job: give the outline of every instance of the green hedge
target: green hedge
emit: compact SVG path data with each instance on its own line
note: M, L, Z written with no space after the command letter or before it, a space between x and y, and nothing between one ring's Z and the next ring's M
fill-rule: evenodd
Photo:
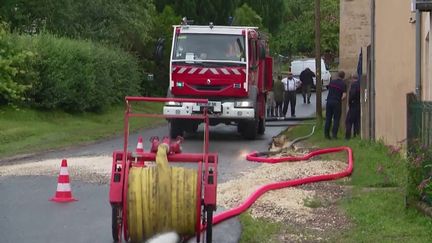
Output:
M0 104L11 104L13 105L25 101L25 93L32 87L31 84L35 77L35 73L33 72L32 63L34 60L35 55L31 52L17 49L12 41L7 37L8 29L4 23L0 22Z
M112 104L121 102L126 95L138 95L143 77L137 58L117 48L104 46L90 41L61 38L48 34L42 34L37 36L17 35L9 36L17 49L30 51L36 55L32 67L37 74L36 79L32 81L31 88L26 95L31 105L41 108L50 109L61 109L72 112L95 111L100 111Z

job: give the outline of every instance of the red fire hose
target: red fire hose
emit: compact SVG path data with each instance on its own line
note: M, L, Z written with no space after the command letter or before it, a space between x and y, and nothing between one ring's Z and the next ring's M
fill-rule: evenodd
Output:
M334 148L329 148L312 151L308 154L301 157L291 157L269 158L261 157L259 152L254 152L246 156L247 160L256 162L267 163L272 163L293 162L307 160L313 157L324 154L346 151L348 159L348 165L346 169L338 173L319 175L303 178L271 183L260 187L245 200L242 204L235 208L223 212L217 215L213 219L213 225L217 224L232 217L236 216L247 210L256 200L266 192L274 190L316 182L323 181L333 180L348 176L352 173L353 167L353 156L352 149L348 147L336 147Z

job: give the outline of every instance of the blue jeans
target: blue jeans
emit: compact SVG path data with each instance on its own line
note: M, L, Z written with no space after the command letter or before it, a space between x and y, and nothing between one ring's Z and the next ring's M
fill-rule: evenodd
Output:
M341 116L341 103L337 101L335 101L329 100L331 101L327 101L326 108L326 115L325 128L324 132L326 137L330 137L329 134L331 125L333 120L332 138L336 138L337 136L338 131L339 127L339 124Z

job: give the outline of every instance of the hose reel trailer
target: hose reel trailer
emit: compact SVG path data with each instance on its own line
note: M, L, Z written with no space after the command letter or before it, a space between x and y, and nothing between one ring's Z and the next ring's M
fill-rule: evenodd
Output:
M115 242L126 241L141 242L157 234L174 231L184 239L189 239L195 235L198 243L201 239L201 231L206 230L202 237L207 243L212 241L213 212L216 208L217 163L218 159L217 154L208 152L209 144L209 121L206 110L201 114L195 114L191 116L154 114L132 112L132 104L139 102L184 102L207 103L206 99L185 99L138 97L126 97L125 126L123 151L114 151L113 155L112 172L109 198L112 209L112 235ZM129 117L148 117L172 119L199 119L204 120L204 139L202 153L182 153L180 145L183 139L179 136L175 141L165 137L160 140L156 137L150 138L151 146L150 151L143 151L142 146L134 151L128 151L129 129ZM196 168L186 168L169 165L177 162L185 162L196 163Z

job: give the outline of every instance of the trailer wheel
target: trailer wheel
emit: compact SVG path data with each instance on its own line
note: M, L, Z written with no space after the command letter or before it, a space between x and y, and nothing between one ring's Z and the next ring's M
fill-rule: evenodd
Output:
M206 206L206 216L207 220L206 231L206 243L212 243L212 235L213 217L213 208L212 206L208 206L207 208Z
M265 118L259 118L258 130L258 134L263 135L265 132L266 123Z
M244 121L240 124L241 128L241 132L244 138L251 140L253 140L256 138L258 131L258 119L255 119L251 120Z
M119 205L112 205L112 235L114 242L118 242L120 241L121 231L121 218L122 212Z
M178 137L179 136L183 136L183 129L180 122L176 120L171 120L170 123L170 137L173 138L173 139Z

